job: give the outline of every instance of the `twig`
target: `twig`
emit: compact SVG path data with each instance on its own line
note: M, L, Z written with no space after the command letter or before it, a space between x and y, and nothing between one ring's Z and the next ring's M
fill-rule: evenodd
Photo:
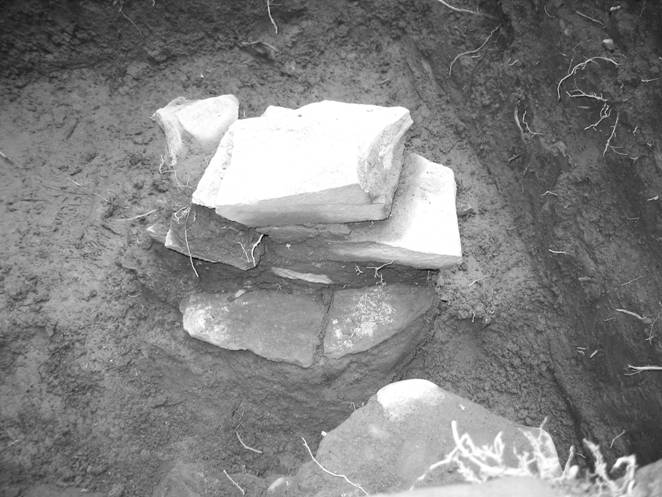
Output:
M304 445L307 450L310 457L315 464L324 472L332 476L344 479L347 483L354 487L358 489L365 495L369 495L367 491L361 486L351 481L346 475L342 474L335 473L325 468L314 456L312 452L305 439L306 438L301 437Z
M477 11L473 11L468 9L454 7L443 0L438 0L441 4L453 11L461 13L465 13L486 17L494 20L494 16Z
M484 276L480 278L474 280L469 283L468 287L472 287L475 284L483 280L488 278L488 276Z
M546 190L542 195L541 193L541 197L548 196L553 196L557 197L560 196L556 193L552 191Z
M633 366L629 364L628 363L628 368L634 372L626 373L624 374L629 375L633 375L638 374L645 371L662 371L662 366L649 365L643 366Z
M528 124L528 122L526 120L526 115L527 111L525 110L523 113L522 118L522 122L524 125L528 133L529 133L533 136L542 135L542 133L532 131Z
M594 62L597 60L603 60L611 63L616 66L620 66L617 62L610 58L606 57L596 56L597 57L592 57L576 65L569 71L567 75L560 80L557 85L557 96L559 101L561 98L560 89L563 82L572 76L575 75L578 70L584 70L590 62Z
M597 130L597 126L605 119L611 116L611 108L606 101L605 101L601 109L599 119L594 123L590 124L584 128L584 130L588 130L590 128Z
M191 207L190 209L190 205L187 210L184 227L184 233L185 243L187 248L189 260L191 266L197 278L199 278L199 275L195 267L192 256L188 240L188 233L187 235L188 228L188 223Z
M8 162L13 165L15 165L14 161L10 158L4 153L1 150L0 153L0 157Z
M122 218L116 220L118 221L131 221L146 217L156 212L157 212L158 209L153 209L143 214L138 215L128 218Z
M250 451L258 454L262 454L264 452L262 451L249 446L246 444L244 442L241 438L238 431L235 430L235 433L238 440L242 446L244 448Z
M619 113L617 113L615 121L610 135L605 145L605 147L603 151L603 158L609 148L611 141L614 137L616 128L618 124L619 118Z
M449 67L449 78L452 74L452 70L453 66L457 60L461 57L466 55L470 55L478 52L486 45L494 34L500 27L499 25L493 29L490 33L486 39L480 46L475 49L463 52L455 56L451 63Z
M586 19L598 24L602 26L604 26L604 24L603 22L599 20L589 16L577 10L574 12L580 16Z
M251 257L253 265L256 266L257 264L256 262L254 253L256 248L260 243L264 236L264 234L260 234L259 238L257 240L253 245L251 249Z
M240 491L242 495L245 495L245 490L229 475L225 469L224 468L223 472L230 482Z
M384 281L383 276L380 272L383 268L394 263L393 259L392 261L383 264L379 266L366 266L366 269L373 269L374 271L374 279L380 278L380 284L384 284Z
M549 252L553 254L560 255L566 255L569 253L566 251L558 250L548 249Z
M278 34L278 27L272 16L271 9L271 0L266 0L266 1L268 16L275 30L275 33Z
M637 319L643 323L647 325L653 324L651 319L644 316L642 316L634 312L624 309L617 308L615 311L618 312L631 316Z
M612 439L609 447L610 449L614 447L613 446L616 440L626 434L626 430L624 430L621 432Z
M143 33L133 20L123 11L123 5L120 5L119 10L118 8L119 13L133 25L140 35L144 37Z
M594 93L587 93L580 89L577 88L566 92L567 95L571 98L588 98L597 100L601 102L606 103L607 99L601 95L597 95Z
M620 285L622 286L626 286L639 280L644 277L643 276L643 275L627 281L624 283Z

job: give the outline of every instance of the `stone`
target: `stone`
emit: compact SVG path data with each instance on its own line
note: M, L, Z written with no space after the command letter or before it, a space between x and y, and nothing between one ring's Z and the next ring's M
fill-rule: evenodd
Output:
M264 247L261 242L263 235L220 217L213 210L192 204L189 211L180 211L172 215L169 229L166 233L163 240L165 247L207 262L222 263L230 265L243 270L251 269L257 266L264 252ZM149 227L148 232L156 238L163 233L156 227Z
M402 284L388 284L356 289L336 290L329 313L324 338L324 355L329 358L336 359L368 350L387 340L404 329L423 314L434 304L435 296L434 289L427 287L415 287Z
M439 269L458 264L463 260L455 204L455 183L453 171L449 168L432 162L416 154L409 154L405 160L390 217L386 220L367 223L351 223L342 225L288 226L264 227L257 229L281 245L274 247L279 256L298 261L332 260L339 261L393 263L420 269Z
M283 278L295 280L299 280L311 283L329 285L333 284L333 281L327 275L320 273L301 272L285 268L275 267L270 267L271 271L276 275Z
M221 139L231 124L238 119L238 99L233 95L223 95L201 100L189 100L183 97L179 97L173 100L164 107L157 110L152 117L157 122L164 132L166 140L166 148L165 165L173 169L173 174L179 183L191 184L200 178L208 160L208 155L215 151Z
M319 336L326 310L320 298L314 294L288 294L276 291L264 290L252 290L241 294L194 294L183 301L180 307L183 314L183 326L190 336L225 349L236 350L248 350L269 360L294 364L307 368L313 364L315 351L320 342Z
M549 460L554 462L553 472L559 475L561 470L555 448L548 434L539 428L528 428L509 421L468 400L455 395L426 380L412 379L390 384L382 388L362 407L354 412L346 421L326 435L319 444L316 457L321 465L336 473L346 475L350 480L359 484L370 494L382 492L391 493L408 489L417 481L417 487L423 487L465 482L453 464L432 472L422 481L418 480L432 464L442 459L456 447L450 425L455 420L459 434L468 433L477 446L492 445L497 434L501 432L504 445L504 460L506 464L517 466L513 449L520 452L532 449L524 433L547 440L545 447ZM319 497L356 490L341 479L332 477L321 471L312 461L303 465L296 474L296 481L303 494Z
M193 202L214 209L222 216L250 227L321 223L336 223L383 219L389 215L402 164L404 136L412 121L408 110L404 108L322 101L294 110L270 106L261 117L238 120L229 129L193 195Z
M534 477L503 477L480 484L465 484L445 485L441 487L430 487L402 492L376 495L373 497L568 497L562 489L554 488L553 484Z
M635 475L636 484L634 489L631 493L632 497L658 497L662 495L662 459L642 467L638 469Z

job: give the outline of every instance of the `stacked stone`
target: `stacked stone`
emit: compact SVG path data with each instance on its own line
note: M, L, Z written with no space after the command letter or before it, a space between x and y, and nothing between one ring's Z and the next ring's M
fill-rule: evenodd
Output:
M434 305L434 290L426 285L417 286L384 279L382 269L388 266L432 271L461 262L461 248L455 208L455 185L453 171L413 153L404 153L405 134L413 122L406 108L322 101L294 109L271 106L259 117L237 120L237 98L224 96L193 102L178 99L154 115L165 131L169 147L167 157L176 177L186 176L187 182L198 181L189 210L174 215L167 230L149 229L169 248L198 259L226 264L248 271L260 265L279 277L301 281L300 290L292 294L253 288L234 294L196 294L181 303L185 330L192 336L228 350L249 350L268 359L309 367L317 363L341 362L387 343L399 352L385 354L385 367L392 367L427 327L425 321ZM195 164L187 166L186 150L195 149L196 136L201 137L198 149L209 150L214 139L219 144L203 174ZM355 278L366 273L374 275L373 285L356 288Z

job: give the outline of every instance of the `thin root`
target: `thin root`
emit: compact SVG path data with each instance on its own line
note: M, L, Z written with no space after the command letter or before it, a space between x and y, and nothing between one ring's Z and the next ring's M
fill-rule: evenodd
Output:
M620 65L614 60L610 58L606 57L596 56L598 57L592 57L576 65L569 71L567 75L560 80L557 85L557 94L558 100L561 100L561 86L567 79L576 74L577 70L584 70L590 62L594 62L597 60L603 60L612 63L615 67Z
M229 475L225 469L224 468L223 472L230 482L240 491L242 495L245 495L245 490Z
M449 67L449 78L452 74L452 70L453 66L457 60L463 56L468 55L474 54L480 51L489 41L494 34L500 29L500 25L496 26L490 33L486 39L480 46L475 49L463 52L455 56L451 63Z
M266 0L266 1L268 16L275 30L275 33L278 34L278 27L273 17L272 18L271 7L271 0Z
M336 477L341 478L350 485L358 489L365 495L369 495L367 491L363 487L358 484L351 481L346 475L342 474L335 473L325 468L314 456L312 452L305 439L306 438L301 437L304 445L310 457L315 464L324 472L332 476Z

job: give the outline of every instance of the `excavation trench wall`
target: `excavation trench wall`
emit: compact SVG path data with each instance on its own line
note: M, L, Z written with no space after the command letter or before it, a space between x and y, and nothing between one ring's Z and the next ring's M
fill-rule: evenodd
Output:
M0 22L1 164L3 174L1 292L2 443L0 486L17 489L37 480L107 492L119 484L126 496L148 495L175 461L195 462L262 477L294 471L308 456L298 437L304 435L313 445L378 388L395 379L423 377L516 422L537 426L545 418L561 454L585 436L601 443L608 458L635 452L643 463L661 458L662 377L653 371L628 376L628 365L659 365L662 232L659 64L661 9L649 2L621 2L621 10L611 15L589 1L546 5L516 0L477 5L487 16L453 13L436 1L284 1L272 6L277 35L262 1L133 2L8 2ZM438 275L436 316L409 356L394 370L381 374L314 372L262 360L246 352L223 351L189 338L182 329L179 299L189 291L229 291L248 280L257 287L281 284L271 277L200 263L196 279L187 258L154 245L145 233L146 225L183 207L191 191L176 189L159 166L164 141L150 114L176 96L198 98L229 92L240 98L240 117L256 116L272 103L293 108L324 98L409 108L414 122L406 147L455 170L464 263ZM603 96L610 103L611 116L595 127L603 102L567 97L574 87ZM574 64L597 55L613 58L619 66L600 60L563 83L558 96L556 86ZM241 447L235 432L249 445L261 449L261 455ZM614 53L602 47L604 37L615 41ZM457 55L480 46L499 27L476 54ZM577 10L601 21L600 25L577 14Z

